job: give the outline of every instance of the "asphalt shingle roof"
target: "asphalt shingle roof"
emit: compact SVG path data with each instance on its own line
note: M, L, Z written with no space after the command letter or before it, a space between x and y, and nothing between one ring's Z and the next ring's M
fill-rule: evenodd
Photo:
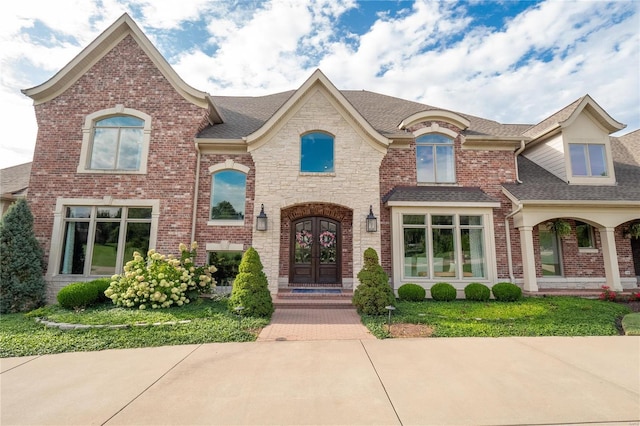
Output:
M10 193L16 195L20 195L28 188L30 177L32 162L27 163L10 167L0 170L0 194Z
M202 138L225 139L240 139L258 130L296 91L288 91L271 95L256 97L211 96L214 102L224 118L224 123L207 127L197 137ZM398 128L399 124L405 119L415 113L432 110L441 109L433 106L368 91L358 91L346 90L341 92L349 102L373 128L383 135L387 136L402 133ZM519 137L526 129L531 128L531 124L502 124L494 121L456 112L470 121L470 125L465 134L470 135L484 135L510 137Z
M548 200L573 201L640 201L640 166L614 162L614 166L617 184L605 186L587 185L570 185L565 182L525 157L519 156L518 160L519 178L523 183L504 184L503 187L519 200L537 201Z
M476 203L480 202L485 203L489 202L494 203L498 201L488 195L479 188L475 187L452 187L430 186L422 186L412 187L398 186L393 189L383 197L383 203L392 202L455 202Z

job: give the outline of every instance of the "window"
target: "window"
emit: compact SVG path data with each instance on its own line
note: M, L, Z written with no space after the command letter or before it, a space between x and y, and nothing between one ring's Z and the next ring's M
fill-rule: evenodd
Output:
M245 213L246 191L246 174L240 171L234 170L222 170L212 174L211 214L209 219L214 220L219 220L244 221Z
M591 249L595 248L593 228L591 225L578 221L576 221L576 233L578 245L579 249Z
M208 264L216 267L217 271L212 276L216 281L216 286L231 286L238 272L239 265L241 261L243 253L242 251L216 251L214 252L209 252L208 259Z
M143 137L144 121L138 118L130 116L116 116L96 121L94 125L93 140L89 166L90 169L104 170L138 170L140 167Z
M546 225L539 225L539 241L541 261L542 273L543 276L562 276L561 260L560 253L560 247L558 243L558 238L557 234L546 227Z
M104 275L112 275L122 270L124 264L133 258L134 250L146 255L150 245L150 240L152 216L152 207L115 207L93 206L74 206L65 208L63 232L63 242L59 272L61 274Z
M455 182L455 164L453 139L445 135L434 133L430 133L417 137L416 142L417 180L422 183L451 183Z
M607 161L605 152L605 145L601 144L569 144L569 148L572 174L574 176L601 177L607 177L609 174L607 168Z
M334 137L328 134L316 132L306 134L301 137L301 148L300 171L314 173L334 173Z
M486 278L486 263L483 218L479 215L426 215L404 214L402 218L403 225L404 277L421 277Z
M147 159L149 150L151 130L151 117L143 112L125 107L120 104L115 107L95 112L86 116L83 128L83 139L79 164L77 169L77 173L107 173L130 174L145 174L147 170Z

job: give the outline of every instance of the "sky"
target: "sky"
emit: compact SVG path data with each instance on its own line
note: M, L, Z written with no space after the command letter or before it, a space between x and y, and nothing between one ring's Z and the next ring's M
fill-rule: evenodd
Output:
M535 124L587 93L616 120L628 125L618 136L640 128L640 1L481 1L235 0L18 0L0 4L0 123L5 135L0 141L0 169L31 161L36 140L37 128L32 101L19 90L43 84L125 12L131 16L181 77L192 86L213 95L264 95L298 88L318 68L340 89L378 92L504 123Z

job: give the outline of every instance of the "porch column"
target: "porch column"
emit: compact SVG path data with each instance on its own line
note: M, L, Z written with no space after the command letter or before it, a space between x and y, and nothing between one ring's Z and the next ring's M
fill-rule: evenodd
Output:
M621 282L618 263L616 244L614 231L614 228L609 227L599 228L601 239L604 265L605 269L606 283L613 291L622 291L623 289Z
M535 264L535 260L533 236L533 227L529 226L521 226L519 229L520 233L520 237L522 260L523 269L524 291L537 292L538 289Z

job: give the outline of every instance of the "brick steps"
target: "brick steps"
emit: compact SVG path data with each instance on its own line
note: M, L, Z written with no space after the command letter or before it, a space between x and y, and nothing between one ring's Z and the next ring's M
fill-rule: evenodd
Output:
M340 289L340 293L335 293L336 287L325 288L319 287L314 287L312 292L306 293L295 292L296 288L279 289L278 293L273 301L274 307L277 309L350 309L354 307L351 301L353 294L352 290ZM322 290L331 290L331 292L323 293ZM308 290L310 286L305 286L304 289Z

